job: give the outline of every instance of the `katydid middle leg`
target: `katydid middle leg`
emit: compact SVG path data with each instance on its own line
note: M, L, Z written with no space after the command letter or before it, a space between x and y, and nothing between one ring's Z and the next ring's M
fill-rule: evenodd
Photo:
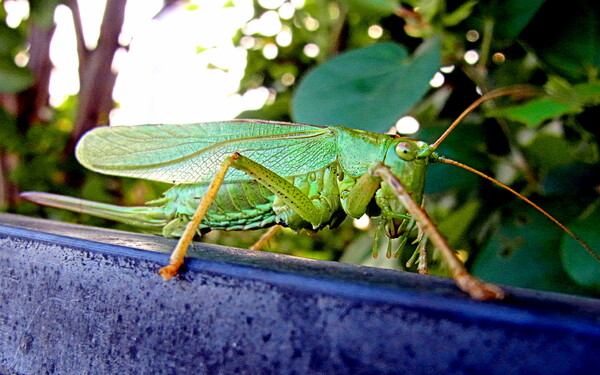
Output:
M282 227L281 225L276 225L272 227L260 237L258 241L253 244L249 249L258 251L262 250L267 243Z
M287 206L304 220L317 227L326 215L323 208L318 206L305 194L298 188L284 178L271 171L265 167L238 153L235 153L224 160L199 205L192 219L187 225L185 230L170 258L170 264L160 269L159 274L167 281L177 274L180 267L183 263L188 248L211 204L215 199L229 168L235 168L244 172L279 197Z

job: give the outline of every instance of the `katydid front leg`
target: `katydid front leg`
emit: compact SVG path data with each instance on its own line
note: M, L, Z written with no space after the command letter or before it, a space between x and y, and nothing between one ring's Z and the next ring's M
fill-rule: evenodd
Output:
M447 264L455 281L459 288L469 294L472 298L480 300L495 300L504 298L505 294L503 290L492 284L486 283L470 274L466 270L463 263L456 255L444 237L439 231L425 210L420 207L412 198L409 192L405 189L403 185L391 172L385 165L379 164L372 169L372 174L380 178L393 189L400 202L417 222L420 223L421 230L427 235L436 248L440 252Z
M229 168L235 168L242 171L264 186L284 201L287 206L300 216L304 220L314 225L320 224L324 215L323 209L314 204L311 199L290 182L256 162L238 153L235 153L225 159L203 198L200 203L191 221L187 224L186 228L170 258L170 264L160 269L159 273L166 282L176 275L183 262L189 246L193 239L201 222L205 216L211 204L214 200ZM269 237L274 234L275 230L269 232Z

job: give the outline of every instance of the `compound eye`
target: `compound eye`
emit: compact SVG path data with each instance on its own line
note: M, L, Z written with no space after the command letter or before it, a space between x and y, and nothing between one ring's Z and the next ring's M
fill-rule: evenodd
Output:
M416 157L416 153L413 145L407 142L401 142L399 143L398 143L395 149L396 153L402 160L409 161L414 160Z

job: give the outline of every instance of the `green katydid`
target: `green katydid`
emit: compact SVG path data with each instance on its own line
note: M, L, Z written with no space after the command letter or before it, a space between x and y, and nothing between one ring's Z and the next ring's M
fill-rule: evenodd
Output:
M335 126L330 127L255 120L240 120L180 125L169 124L99 127L85 134L77 145L76 156L85 167L105 174L140 178L175 184L162 197L141 207L121 207L51 194L32 192L22 193L23 197L34 202L118 221L158 234L180 238L169 264L158 272L167 280L176 275L194 235L212 230L245 230L285 226L297 231L303 229L314 231L339 225L346 216L358 218L366 213L381 216L381 228L389 238L406 238L415 226L432 242L444 259L458 286L474 298L483 300L503 298L504 293L499 287L482 281L469 274L427 214L421 207L428 163L443 163L454 164L470 170L520 195L494 179L435 153L437 146L467 114L484 101L503 95L532 95L532 89L519 87L498 90L484 95L464 112L433 145L396 135L379 134ZM557 223L594 255L583 242L539 207L533 206ZM266 238L275 232L270 230Z

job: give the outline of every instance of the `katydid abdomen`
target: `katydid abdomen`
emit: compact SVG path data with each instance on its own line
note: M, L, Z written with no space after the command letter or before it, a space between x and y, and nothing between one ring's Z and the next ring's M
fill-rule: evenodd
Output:
M137 206L127 207L97 202L59 195L36 192L23 193L22 197L33 202L119 222L137 228L142 231L169 237L180 237L194 212L199 201L206 192L208 184L181 184L174 187L165 192L162 198L148 202L145 206ZM205 233L211 230L246 230L266 228L275 224L276 216L273 210L274 195L253 181L244 181L237 184L228 183L219 193L199 228L200 232Z
M326 206L326 214L319 225L314 225L301 218L298 214L268 188L253 180L246 180L226 182L222 185L217 194L200 226L200 232L206 232L213 230L249 230L267 228L277 224L298 231L303 229L317 231L327 226L334 227L338 226L345 216L340 205L340 199L337 187L338 170L334 164L306 174L285 178L315 203ZM171 237L179 237L196 210L200 200L206 193L209 184L180 184L165 192L164 197L156 201L149 202L149 205L161 205L168 220L163 235Z

